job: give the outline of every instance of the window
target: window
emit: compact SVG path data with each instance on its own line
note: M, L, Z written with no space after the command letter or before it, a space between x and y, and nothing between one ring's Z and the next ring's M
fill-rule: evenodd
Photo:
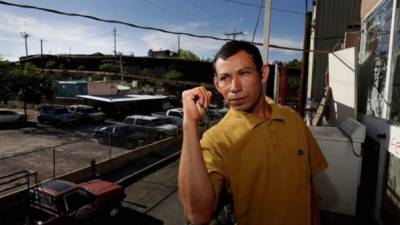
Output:
M169 113L171 117L172 116L181 117L181 114L177 112L172 111L172 112Z
M134 119L132 118L128 118L126 119L125 119L124 123L129 124L134 124Z
M87 205L95 201L95 197L91 194L88 192L81 189L79 189L70 193L69 193L64 197L67 209L70 212L74 211L80 208L85 205Z
M146 125L146 120L140 119L136 119L136 123L134 124L144 126Z

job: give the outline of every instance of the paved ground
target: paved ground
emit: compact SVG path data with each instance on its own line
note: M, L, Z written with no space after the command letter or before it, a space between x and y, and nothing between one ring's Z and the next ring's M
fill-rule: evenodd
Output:
M185 222L179 202L177 190L177 174L179 161L175 161L167 166L151 174L128 186L126 189L127 196L123 205L124 206L121 216L116 220L121 222L114 225L125 224L135 224L156 225L160 224L169 225L183 225ZM363 211L356 217L321 211L321 225L374 225L370 217Z
M39 172L40 180L49 178L53 176L53 167L55 166L56 175L60 175L66 172L71 171L89 165L91 160L94 159L98 162L109 158L111 152L111 158L133 150L128 149L99 144L97 139L93 138L93 131L96 127L108 124L88 124L88 125L54 128L56 127L41 125L16 129L4 129L0 130L0 176L21 170L28 169Z

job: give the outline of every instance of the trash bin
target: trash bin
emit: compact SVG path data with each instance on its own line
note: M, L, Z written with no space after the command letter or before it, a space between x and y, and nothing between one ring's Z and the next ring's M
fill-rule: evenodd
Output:
M355 216L356 211L358 189L360 182L362 155L361 145L365 140L366 126L349 117L346 117L343 121L339 123L338 127L309 127L313 135L320 147L329 165L328 169L313 180L319 196L320 209L327 211Z

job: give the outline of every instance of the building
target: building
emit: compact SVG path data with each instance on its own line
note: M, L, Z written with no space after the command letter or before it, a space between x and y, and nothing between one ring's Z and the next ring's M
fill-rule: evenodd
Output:
M316 49L321 50L332 51L335 49L339 49L344 40L346 31L351 31L360 24L360 10L361 0L315 0L314 4L311 29L310 47L312 50ZM320 99L323 94L323 90L325 83L325 76L328 64L328 54L318 54L310 52L309 57L308 84L307 93L308 98Z
M339 43L336 49L342 49L351 42L355 47L354 90L356 94L355 109L355 118L367 126L366 138L363 149L362 160L362 171L359 189L358 205L365 207L378 225L385 225L400 224L400 6L398 0L338 0L334 1L328 0L318 0L314 10L314 31L311 41L313 49L324 49L332 51L329 55L337 56L340 52L333 49L335 43ZM310 54L311 64L308 96L319 100L324 86L326 68L335 66L328 65L327 56ZM356 34L352 38L346 33L348 26L358 22L360 26L353 26L350 36ZM329 74L331 79L334 74Z

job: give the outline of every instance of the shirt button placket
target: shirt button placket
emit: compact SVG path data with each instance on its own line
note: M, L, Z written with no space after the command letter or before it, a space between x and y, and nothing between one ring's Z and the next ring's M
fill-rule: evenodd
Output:
M271 141L274 148L276 148L276 136L274 130L272 126L272 124L270 121L268 124L268 131L271 137Z

